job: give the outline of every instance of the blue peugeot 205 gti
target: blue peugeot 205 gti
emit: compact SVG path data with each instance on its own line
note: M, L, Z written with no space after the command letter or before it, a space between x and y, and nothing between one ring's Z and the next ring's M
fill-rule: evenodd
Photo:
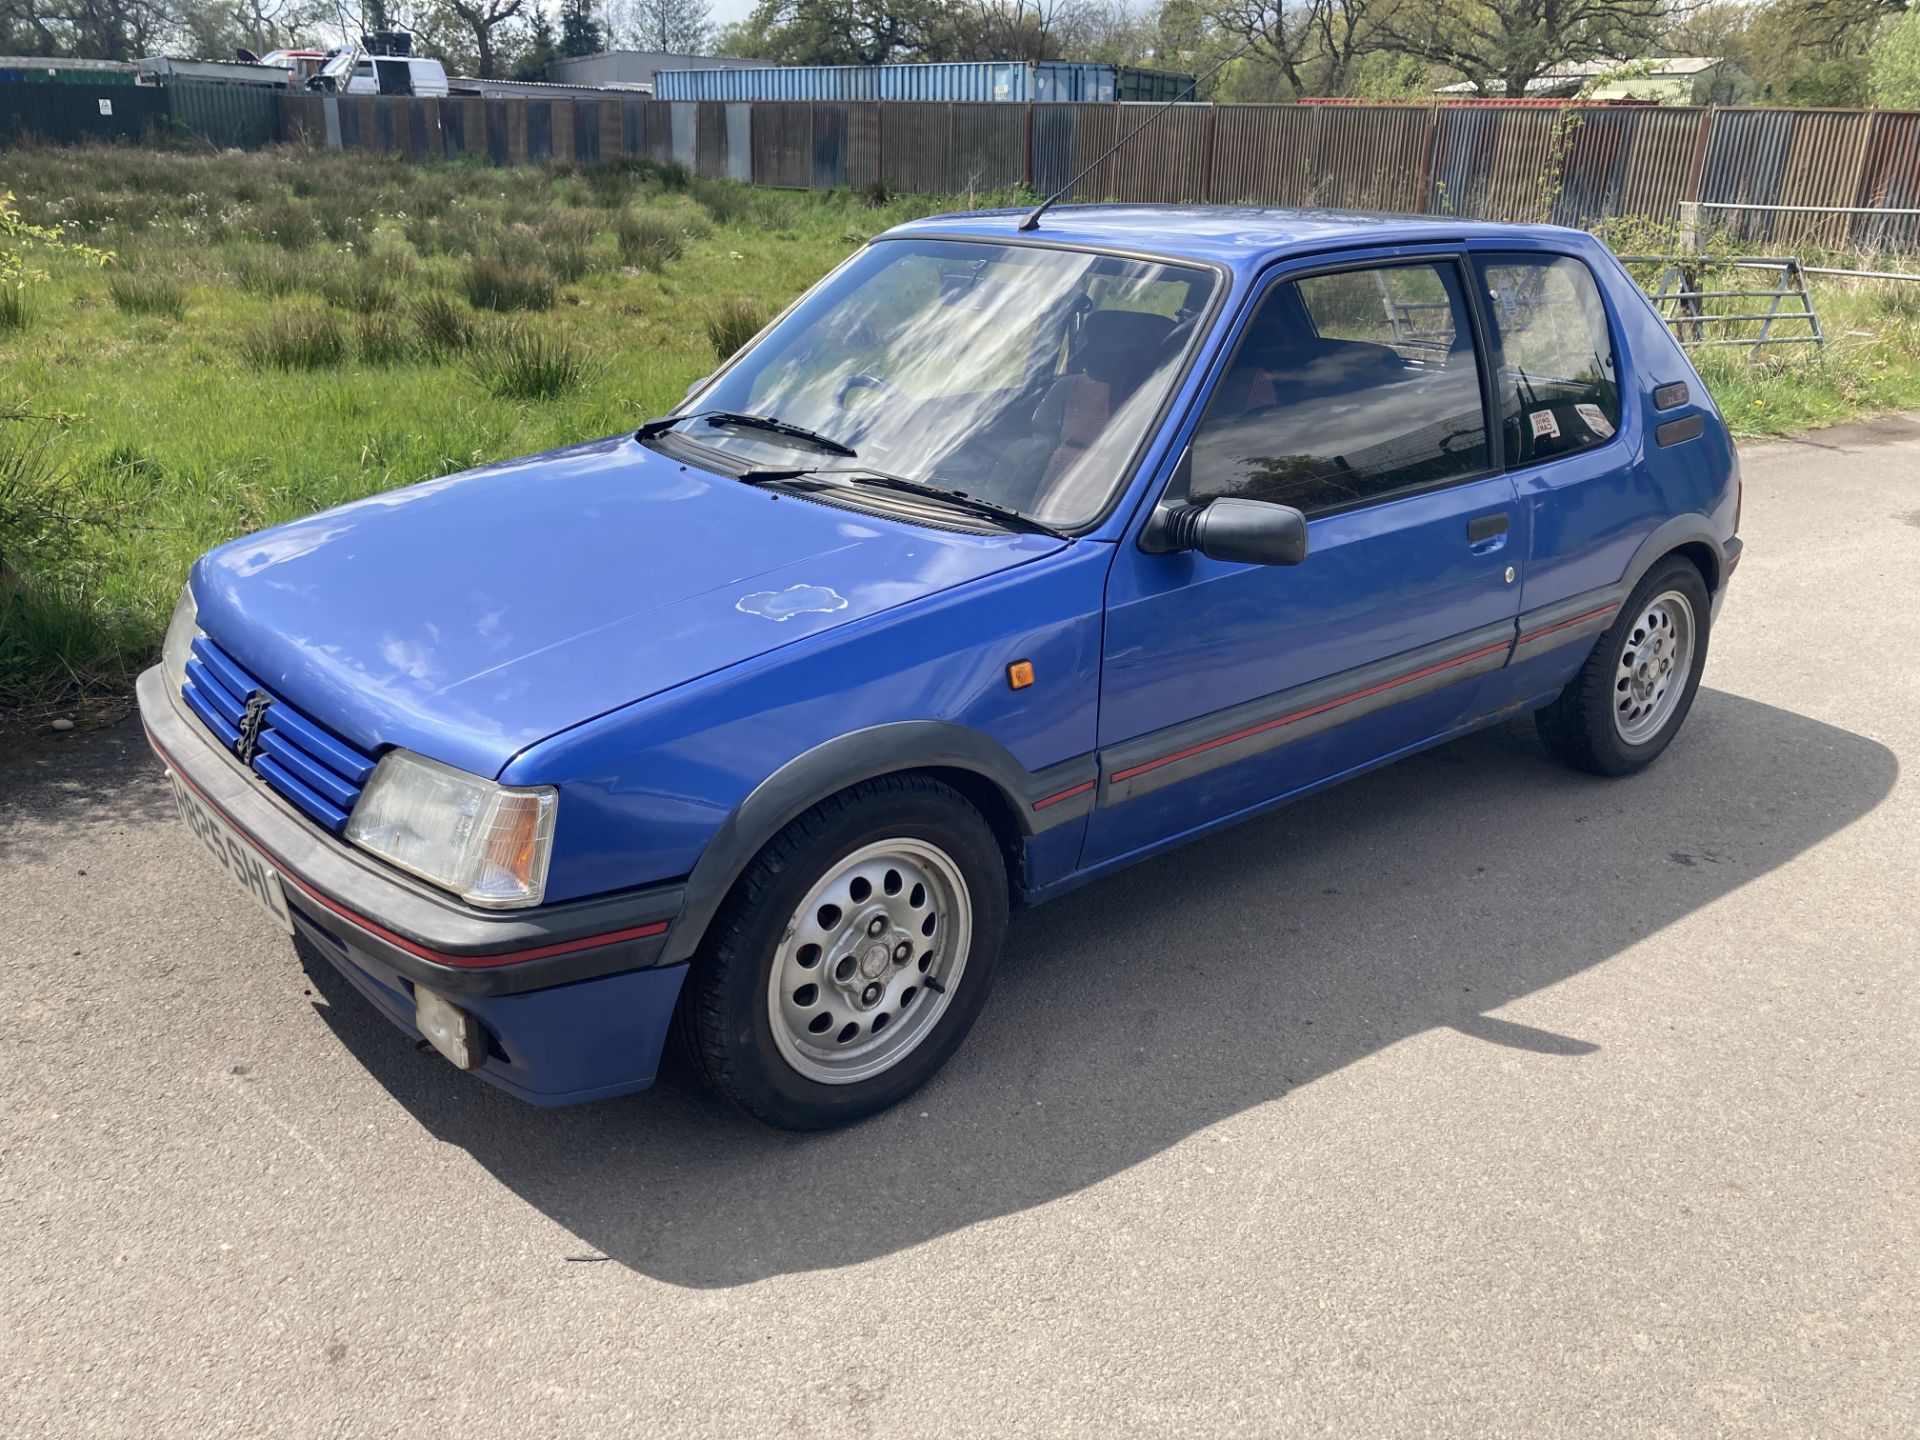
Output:
M139 706L189 827L232 875L408 1034L523 1100L557 1106L646 1088L675 1026L711 1084L761 1120L794 1129L841 1125L901 1100L953 1055L985 1004L1011 912L1385 762L1529 710L1552 753L1587 772L1623 776L1660 756L1687 717L1740 542L1738 465L1725 427L1670 333L1606 248L1574 230L1417 218L1240 209L1089 206L931 218L892 229L834 270L668 415L629 433L388 492L223 545L195 564Z

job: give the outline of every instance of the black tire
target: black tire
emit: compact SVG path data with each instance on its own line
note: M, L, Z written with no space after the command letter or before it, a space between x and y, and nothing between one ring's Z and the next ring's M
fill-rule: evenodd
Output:
M790 1130L822 1130L855 1122L895 1104L925 1083L957 1051L985 1004L1005 934L1009 906L1006 868L997 839L979 812L952 788L927 776L907 775L870 780L828 799L795 819L760 851L734 886L704 938L686 982L678 1013L681 1040L711 1087L757 1119ZM903 837L937 846L961 870L970 899L971 936L962 970L931 1029L890 1068L869 1078L833 1084L810 1078L787 1061L774 1037L768 999L775 964L793 912L838 863L868 845Z
M1557 759L1576 769L1614 778L1643 769L1664 751L1684 724L1697 692L1707 656L1711 621L1709 593L1698 569L1681 556L1668 556L1654 565L1622 607L1610 628L1601 636L1579 672L1552 704L1536 713L1536 723L1545 746ZM1637 743L1628 743L1616 718L1618 667L1648 608L1657 598L1671 592L1683 596L1691 610L1694 628L1681 693L1668 716L1655 732Z

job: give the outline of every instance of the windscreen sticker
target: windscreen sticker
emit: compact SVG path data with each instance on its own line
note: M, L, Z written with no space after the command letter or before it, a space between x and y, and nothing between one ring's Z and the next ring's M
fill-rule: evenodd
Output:
M796 584L783 591L760 591L741 597L736 603L737 610L782 623L797 614L813 612L829 613L847 608L849 601L833 589L816 585Z
M1559 425L1551 410L1543 409L1531 413L1530 420L1532 434L1535 439L1552 438L1559 438L1561 434Z
M1604 439L1612 436L1615 428L1598 405L1583 403L1574 405L1576 413L1594 434Z

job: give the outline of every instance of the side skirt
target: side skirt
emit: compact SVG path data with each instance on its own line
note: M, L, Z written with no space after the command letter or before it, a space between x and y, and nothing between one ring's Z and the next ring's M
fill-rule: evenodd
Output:
M1030 906L1056 898L1080 886L1219 831L1257 817L1414 754L1539 709L1552 702L1560 692L1556 687L1327 777L1102 862L1027 893L1025 903Z

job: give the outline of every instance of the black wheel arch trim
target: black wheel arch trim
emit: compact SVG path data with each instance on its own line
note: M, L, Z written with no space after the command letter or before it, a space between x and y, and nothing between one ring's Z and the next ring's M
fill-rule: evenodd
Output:
M1728 576L1728 542L1718 534L1706 516L1695 513L1672 517L1654 530L1635 551L1621 583L1622 594L1629 594L1660 559L1669 553L1690 545L1700 546L1710 557L1711 573L1704 577L1710 595L1721 588Z
M900 721L864 728L834 738L790 760L755 787L713 834L685 883L682 912L669 931L660 963L675 963L692 958L726 895L762 847L797 817L825 799L863 781L913 770L962 770L980 777L996 787L1024 838L1083 817L1092 807L1099 772L1092 752L1036 771L1027 770L1004 746L979 731L946 721Z

